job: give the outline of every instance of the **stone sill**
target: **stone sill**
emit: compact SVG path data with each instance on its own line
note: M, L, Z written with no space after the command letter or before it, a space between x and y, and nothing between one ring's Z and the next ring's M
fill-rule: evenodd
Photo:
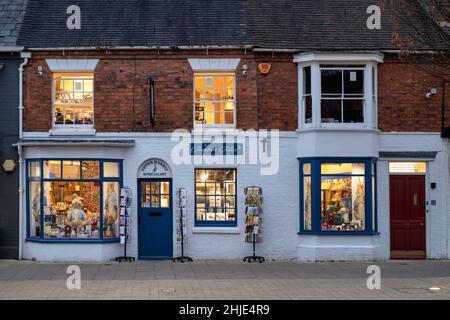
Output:
M93 136L97 133L95 129L91 127L87 128L81 128L71 127L69 128L54 128L49 130L49 134L52 136Z
M195 227L191 230L193 234L240 234L241 232L240 228L236 227Z

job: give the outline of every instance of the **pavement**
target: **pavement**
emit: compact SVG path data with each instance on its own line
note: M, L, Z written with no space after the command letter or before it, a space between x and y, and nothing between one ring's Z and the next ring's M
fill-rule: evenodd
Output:
M226 300L230 299L261 300L292 299L339 299L346 300L371 299L450 299L450 261L397 261L375 262L328 262L316 263L284 262L246 263L239 261L195 261L191 263L175 263L168 261L154 261L95 263L43 263L28 261L0 260L0 299L180 299L207 300L211 299ZM368 273L366 268L371 265L379 266L381 273L381 289L369 290L367 286ZM80 289L67 289L67 278L72 275L65 273L69 265L77 265L80 269ZM434 286L441 290L430 290Z

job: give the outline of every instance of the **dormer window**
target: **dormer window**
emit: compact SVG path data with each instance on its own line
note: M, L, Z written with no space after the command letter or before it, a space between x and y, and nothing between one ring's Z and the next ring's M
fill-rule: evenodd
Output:
M295 56L294 61L299 64L299 95L300 99L299 122L299 128L328 128L332 129L347 128L360 128L375 129L377 125L377 97L376 93L377 89L376 80L377 64L383 61L382 55L376 54L356 54L352 55L346 54L339 55L335 54L300 54Z

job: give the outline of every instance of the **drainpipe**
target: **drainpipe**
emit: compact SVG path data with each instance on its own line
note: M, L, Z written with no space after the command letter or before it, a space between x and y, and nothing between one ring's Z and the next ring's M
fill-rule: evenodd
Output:
M23 222L25 221L24 216L24 195L23 172L23 148L19 141L17 146L18 150L19 162L19 201L19 260L23 260ZM24 110L23 101L23 74L24 68L28 63L28 59L32 57L30 52L21 52L21 56L24 60L20 65L18 70L19 72L19 107L18 105L19 113L19 140L23 140L23 108Z
M19 260L23 260L23 223L25 220L23 216L24 208L23 204L24 196L23 198L24 193L23 178L23 148L20 142L17 146L18 150L19 160L19 191L18 189L19 195L19 256Z
M23 63L21 63L18 70L19 72L19 125L19 139L21 140L23 137L23 108L24 110L23 101L23 74L24 68L28 63L28 59L31 58L31 52L21 52L21 58L25 58L24 59Z

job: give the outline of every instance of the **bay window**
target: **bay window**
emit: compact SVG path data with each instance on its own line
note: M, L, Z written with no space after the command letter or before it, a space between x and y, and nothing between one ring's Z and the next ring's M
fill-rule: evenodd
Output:
M377 64L383 61L383 56L379 54L319 54L309 53L296 55L294 61L299 65L299 128L329 128L333 129L346 128L357 128L376 129L377 123Z
M376 232L376 183L375 160L370 158L352 159L309 158L300 160L300 186L301 204L300 229L301 233L324 234L371 234Z
M119 207L120 189L122 182L121 175L121 161L115 160L98 160L92 159L88 160L72 159L27 160L28 172L27 176L28 186L28 225L27 236L29 240L61 241L102 240L117 240L119 236Z

